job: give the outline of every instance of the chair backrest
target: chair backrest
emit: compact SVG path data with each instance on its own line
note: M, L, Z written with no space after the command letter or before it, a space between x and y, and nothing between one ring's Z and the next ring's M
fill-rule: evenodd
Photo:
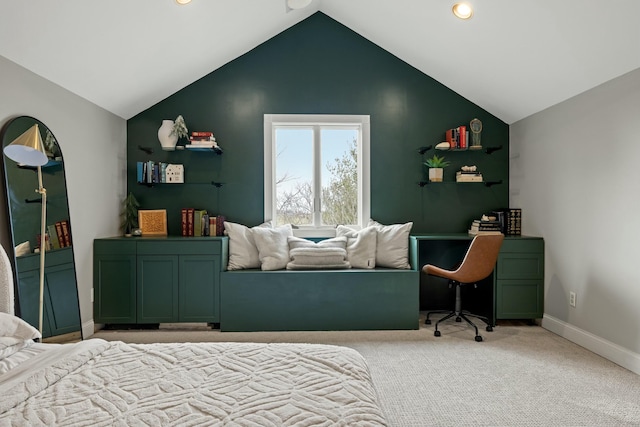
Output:
M495 267L500 248L504 239L504 235L500 234L494 235L476 235L473 239L460 266L449 276L453 279L461 283L473 283L482 280L489 276Z

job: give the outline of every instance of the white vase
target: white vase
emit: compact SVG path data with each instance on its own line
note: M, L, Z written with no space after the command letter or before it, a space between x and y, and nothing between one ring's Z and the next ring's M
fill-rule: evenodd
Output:
M174 120L163 120L161 126L158 130L158 138L163 150L168 151L174 151L176 144L178 140L178 136L173 133Z

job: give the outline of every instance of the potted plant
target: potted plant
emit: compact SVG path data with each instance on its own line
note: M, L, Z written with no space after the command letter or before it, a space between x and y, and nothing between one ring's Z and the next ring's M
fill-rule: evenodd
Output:
M435 153L432 158L427 159L424 163L425 166L429 168L429 182L443 182L443 169L451 163L445 160L443 156L438 157Z
M185 123L184 118L180 115L179 115L174 122L172 132L172 134L177 136L179 138L177 139L184 138L188 138L188 130Z
M123 208L121 214L121 229L125 237L130 237L134 230L138 228L138 209L140 205L134 195L130 192L123 202Z

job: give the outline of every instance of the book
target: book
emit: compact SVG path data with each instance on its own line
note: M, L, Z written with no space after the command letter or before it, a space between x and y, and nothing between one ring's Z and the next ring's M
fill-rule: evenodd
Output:
M226 217L221 215L217 215L219 216L216 216L216 236L223 236L224 234L224 222L226 219Z
M469 236L470 235L497 235L504 234L499 231L474 231L470 229L468 231Z
M202 222L202 235L205 236L209 236L210 234L210 225L208 212L207 214L205 210L205 214L203 215Z
M466 126L464 125L458 127L459 139L458 148L462 149L466 149L468 147L467 146Z
M72 246L72 242L70 229L68 220L63 220L62 222L61 220L61 225L64 237L65 245L66 246Z
M193 208L187 208L187 236L194 236L194 213L195 209Z
M60 244L57 233L55 225L51 225L47 226L47 232L49 236L49 240L51 244L51 248L54 249L60 249Z
M205 210L197 209L195 210L194 211L194 215L193 226L194 232L193 236L198 237L203 236L202 231L203 233L203 216L208 212Z
M184 236L188 236L187 221L187 208L182 208L181 211L181 235Z
M217 220L216 216L209 216L209 235L212 236L217 236L216 231L216 226Z
M208 137L213 136L213 133L210 131L192 131L191 134L192 137Z
M62 228L62 223L58 220L55 224L56 231L59 241L61 249L63 247L64 247L68 246L64 238L64 234Z

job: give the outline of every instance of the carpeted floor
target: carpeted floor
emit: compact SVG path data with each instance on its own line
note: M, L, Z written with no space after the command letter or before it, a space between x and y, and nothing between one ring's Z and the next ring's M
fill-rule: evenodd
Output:
M540 327L515 323L498 325L493 332L481 332L485 340L480 343L474 342L472 330L460 324L448 323L441 328L442 337L433 337L433 326L426 326L421 323L421 329L413 331L359 331L231 333L212 330L201 324L162 325L160 330L97 331L95 338L141 343L160 342L304 342L343 345L357 350L367 359L389 426L640 426L640 377L633 373Z

